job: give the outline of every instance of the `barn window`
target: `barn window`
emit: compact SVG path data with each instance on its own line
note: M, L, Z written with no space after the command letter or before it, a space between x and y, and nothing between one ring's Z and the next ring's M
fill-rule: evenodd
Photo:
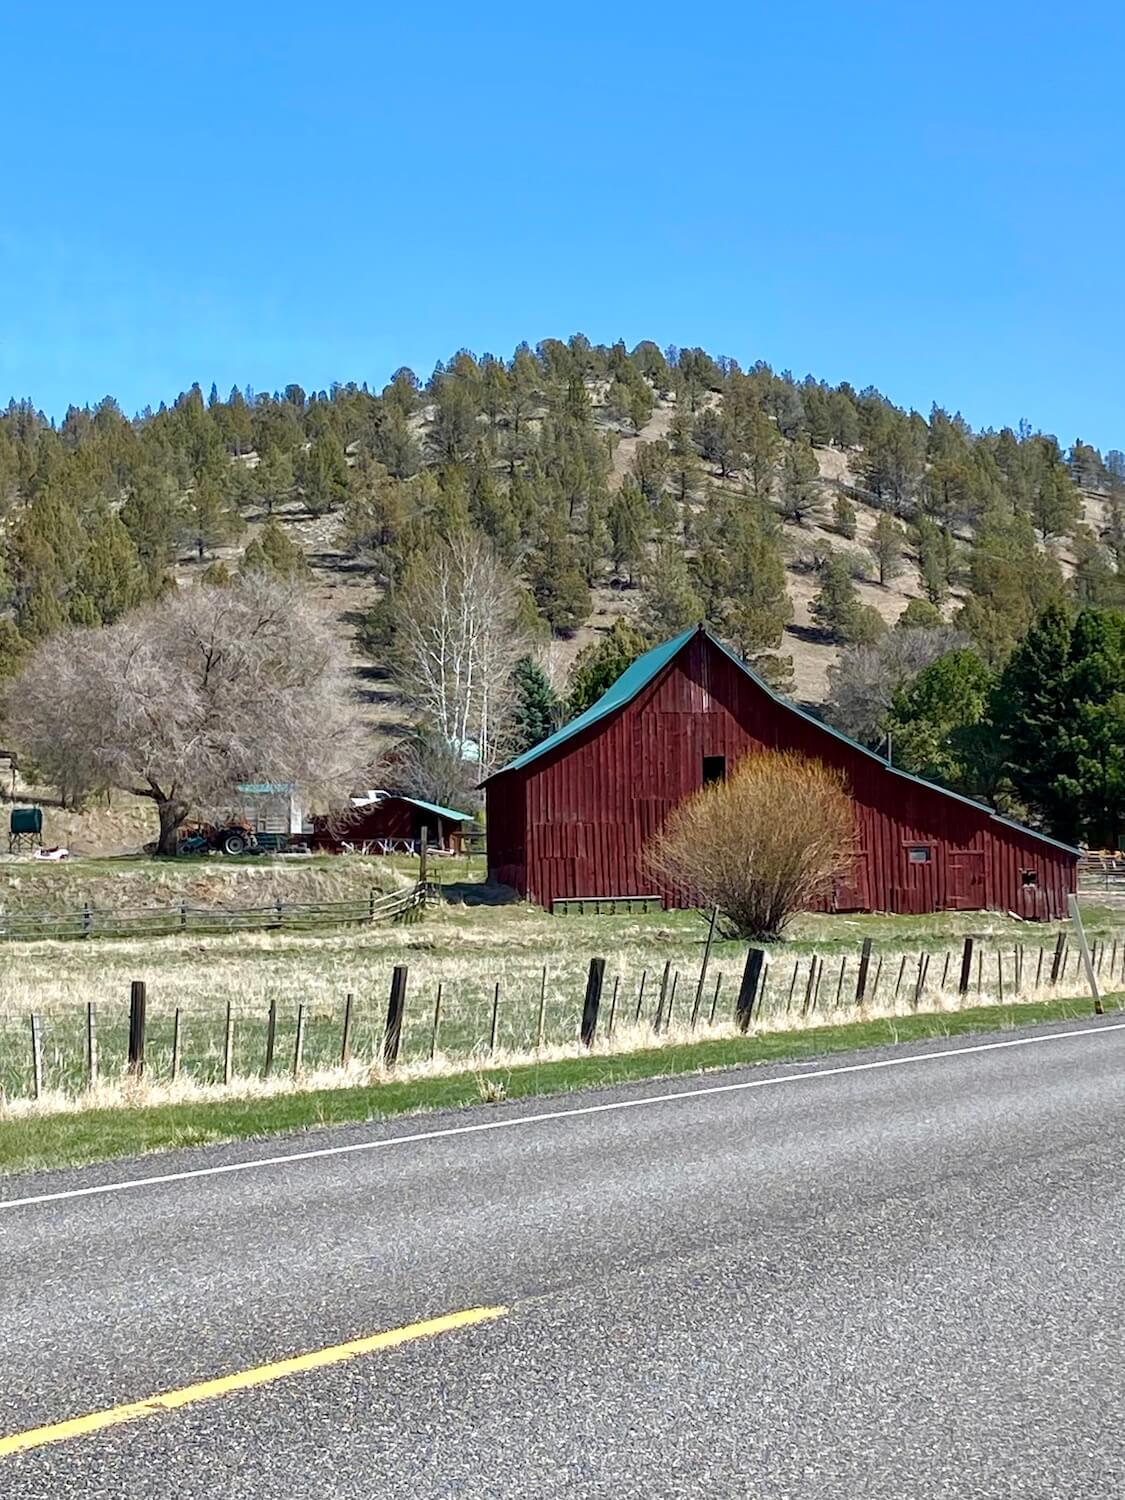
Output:
M1036 887L1038 884L1038 871L1031 869L1023 869L1021 872L1021 882L1024 887Z
M704 786L710 785L714 783L724 781L726 776L726 756L704 756L702 763L702 777Z
M927 845L914 845L908 847L908 859L910 863L917 864L930 863L932 855L931 846Z

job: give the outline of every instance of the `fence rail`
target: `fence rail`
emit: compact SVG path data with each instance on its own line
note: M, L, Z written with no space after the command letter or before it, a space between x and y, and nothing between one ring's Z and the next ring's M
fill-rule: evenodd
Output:
M193 907L184 901L173 907L99 910L88 905L79 910L59 913L0 913L0 940L24 941L170 935L179 933L210 934L247 930L307 929L322 927L396 920L423 906L431 887L420 882L411 887L386 893L372 890L366 898L335 902L293 903L279 899L267 905L237 908Z

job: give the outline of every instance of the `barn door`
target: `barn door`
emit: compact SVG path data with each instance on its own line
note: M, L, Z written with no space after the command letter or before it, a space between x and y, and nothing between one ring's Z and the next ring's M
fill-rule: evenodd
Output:
M949 852L946 864L946 908L972 910L985 908L984 854L983 850L955 849Z

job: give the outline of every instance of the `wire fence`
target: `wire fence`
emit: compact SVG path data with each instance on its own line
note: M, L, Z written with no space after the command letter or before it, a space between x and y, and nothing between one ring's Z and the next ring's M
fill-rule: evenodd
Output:
M696 962L633 958L610 969L603 958L592 959L584 975L576 962L495 980L484 963L467 975L418 979L401 963L328 1001L281 995L266 1002L166 1003L158 986L136 980L129 991L76 1004L70 1001L17 1012L0 1010L0 1100L81 1094L95 1086L138 1076L150 1081L221 1085L237 1080L302 1077L347 1068L385 1072L401 1065L433 1062L458 1065L535 1056L546 1050L598 1045L608 1050L648 1045L662 1036L679 1038L720 1028L775 1030L997 1001L1088 995L1083 955L1064 933L1048 944L1005 943L969 938L956 948L915 952L877 951L868 940L858 952L831 955L749 952L731 945L713 956L708 945ZM1089 956L1098 984L1106 990L1125 987L1125 934L1094 942ZM752 953L761 954L748 989Z

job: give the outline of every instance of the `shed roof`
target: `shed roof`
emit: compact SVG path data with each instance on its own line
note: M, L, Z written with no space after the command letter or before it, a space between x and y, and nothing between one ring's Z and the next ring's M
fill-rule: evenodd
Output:
M697 634L706 638L729 659L782 709L797 716L877 763L889 774L933 791L983 812L996 821L1077 857L1081 850L1001 815L988 805L896 767L882 756L797 705L774 690L740 658L706 628L701 626L684 632L638 657L595 703L560 729L495 772L487 781L524 768L631 702Z
M474 813L456 810L393 791L387 791L363 798L352 798L354 805L358 807L367 807L376 806L384 800L395 800L405 802L422 810L453 821L472 821Z

